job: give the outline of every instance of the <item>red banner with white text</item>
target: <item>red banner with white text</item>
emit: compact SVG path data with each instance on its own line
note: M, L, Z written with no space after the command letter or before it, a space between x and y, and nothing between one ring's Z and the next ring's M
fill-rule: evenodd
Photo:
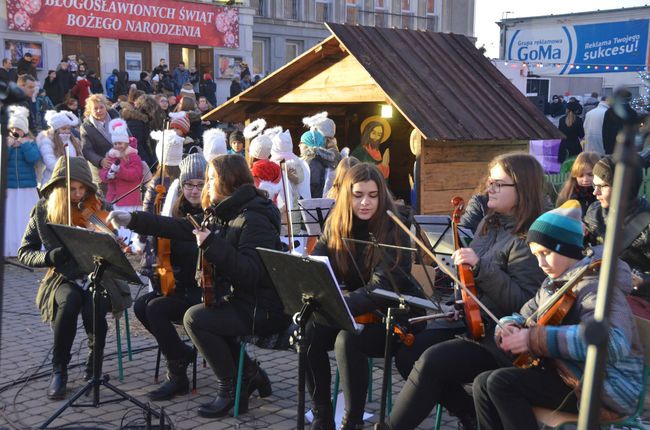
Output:
M135 40L235 48L239 46L239 18L238 9L213 5L169 0L7 0L8 26L10 30L31 31L48 33Z

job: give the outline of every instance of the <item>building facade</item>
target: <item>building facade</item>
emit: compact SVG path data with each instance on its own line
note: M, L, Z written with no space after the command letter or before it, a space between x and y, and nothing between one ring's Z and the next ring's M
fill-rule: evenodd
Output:
M547 101L555 94L583 96L595 91L602 95L610 95L618 86L626 86L636 97L642 86L638 72L647 70L650 11L650 6L533 17L510 18L500 21L500 52L501 66L516 69L526 66L529 75L527 93L539 95Z
M31 52L37 61L37 77L41 82L47 77L47 71L56 69L62 59L74 55L86 62L104 82L114 69L126 70L133 81L138 80L140 71L150 71L158 65L160 59L165 59L171 71L182 61L189 67L194 67L202 73L210 72L217 84L217 100L220 104L227 99L232 78L239 74L241 62L248 63L253 74L262 77L297 57L330 34L322 23L329 22L450 32L473 37L474 21L474 0L238 0L233 3L221 1L137 0L0 0L0 35L4 48L3 57L16 62L26 52Z
M277 69L312 47L330 34L322 23L329 22L357 25L415 29L462 34L470 37L474 37L474 0L250 0L250 5L254 12L252 63L252 73L263 76Z

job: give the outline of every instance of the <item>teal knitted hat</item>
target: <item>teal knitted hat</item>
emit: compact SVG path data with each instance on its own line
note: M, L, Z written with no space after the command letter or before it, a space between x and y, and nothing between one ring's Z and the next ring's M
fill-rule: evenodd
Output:
M543 214L535 220L529 229L527 236L527 243L534 242L562 255L579 260L583 257L584 242L584 236L581 218L582 214L580 203L576 200L569 200L559 207Z

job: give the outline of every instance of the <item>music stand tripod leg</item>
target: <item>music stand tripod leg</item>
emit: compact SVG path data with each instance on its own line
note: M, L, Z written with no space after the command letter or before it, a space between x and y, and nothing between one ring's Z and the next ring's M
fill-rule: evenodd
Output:
M100 379L100 373L101 363L98 359L98 341L93 342L93 373L92 380L85 385L45 422L41 425L40 429L45 429L62 413L69 407L73 405L75 401L89 390L93 389L93 395L92 406L97 407L100 405L100 398L99 389L100 385L105 386L123 398L135 404L143 410L148 410L148 406L114 386L108 383L108 374ZM93 293L93 314L94 334L96 330L100 323L100 315L99 311L102 292L101 279L106 268L104 260L100 257L95 257L94 262L94 270L90 277L90 283ZM155 411L150 411L156 418L160 418L160 414Z
M390 307L388 308L385 320L386 332L384 358L384 366L382 378L382 386L380 406L380 412L379 423L383 424L385 421L386 415L389 380L392 370L392 350L394 335L393 336L394 326L394 319L396 315L405 314L409 311L408 306L403 302L397 307Z
M317 305L310 297L303 297L303 305L301 311L294 315L294 321L298 326L297 342L296 347L298 354L298 398L297 421L297 430L303 430L305 425L305 385L306 379L305 375L306 369L306 354L308 346L306 343L305 332L307 324Z

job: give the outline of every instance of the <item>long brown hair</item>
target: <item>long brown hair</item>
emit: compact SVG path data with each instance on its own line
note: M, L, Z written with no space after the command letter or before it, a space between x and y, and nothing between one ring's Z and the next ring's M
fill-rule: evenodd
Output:
M511 177L516 187L517 195L517 201L514 209L515 227L512 234L518 235L522 235L526 234L530 226L543 211L543 204L544 196L543 191L544 179L543 168L533 156L523 153L508 153L496 157L489 163L488 170L498 165ZM490 223L485 222L481 234L485 233ZM488 217L493 215L491 212Z
M558 207L571 198L572 193L577 185L577 177L582 176L586 168L592 169L602 156L595 152L581 152L576 158L573 164L570 173L570 177L565 182L561 190L558 194L556 202L556 207Z
M355 244L351 242L346 243L342 238L352 238L352 231L354 220L354 215L352 207L352 189L354 184L362 182L374 181L378 189L378 203L377 210L369 221L369 230L379 243L387 243L398 244L397 230L386 213L387 209L396 214L396 209L382 174L376 166L366 163L360 163L350 168L344 176L336 201L326 221L325 232L327 239L327 244L330 254L334 256L336 270L341 277L347 275L349 253L355 256ZM366 260L364 277L377 264L377 258L370 246L369 250Z
M227 154L218 156L211 161L206 169L206 176L205 185L202 191L202 206L204 209L208 207L213 203L210 199L209 192L209 186L215 187L217 195L223 198L231 196L241 186L249 184L254 185L254 179L244 157L236 154ZM211 185L208 179L210 166L216 173L216 179L215 183ZM266 195L260 189L260 195Z
M65 155L65 146L61 139L57 130L50 129L48 132L48 136L52 140L53 144L53 149L54 153L57 158ZM70 141L76 152L76 156L78 157L82 156L82 149L80 143L71 132Z
M567 110L566 116L565 119L565 123L567 127L572 127L576 119L576 113L570 110Z
M335 173L335 177L333 181L330 189L327 194L327 198L337 199L339 192L341 186L344 178L348 170L361 162L355 157L350 156L345 158L340 161L336 168Z

